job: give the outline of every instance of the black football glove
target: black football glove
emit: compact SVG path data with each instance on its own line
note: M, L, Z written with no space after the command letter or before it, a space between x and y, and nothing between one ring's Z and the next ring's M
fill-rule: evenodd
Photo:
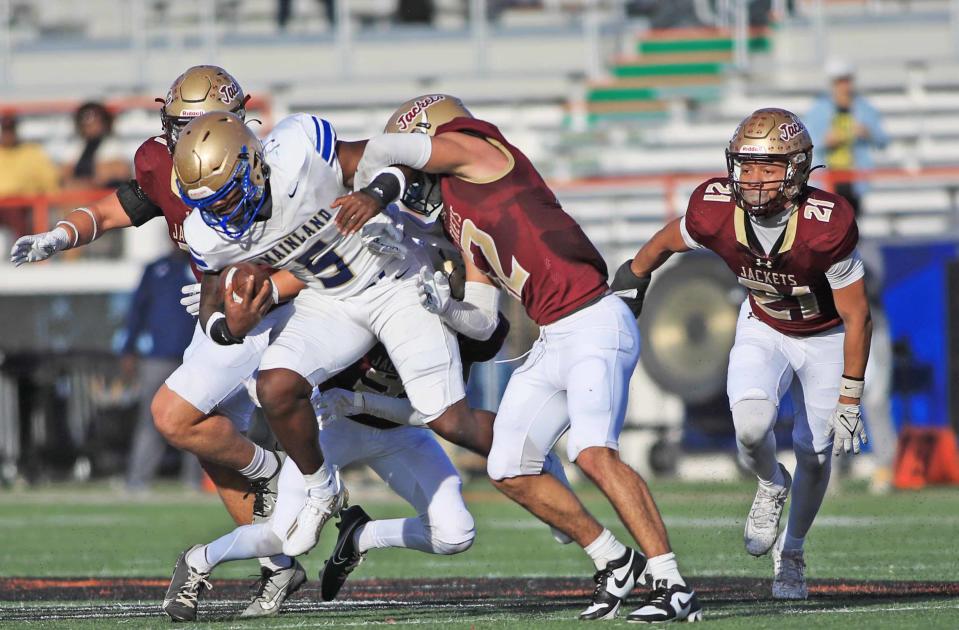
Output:
M617 270L610 286L611 290L625 302L638 320L641 313L646 292L651 280L651 275L644 278L637 277L632 271L630 266L632 261L631 259L623 263Z

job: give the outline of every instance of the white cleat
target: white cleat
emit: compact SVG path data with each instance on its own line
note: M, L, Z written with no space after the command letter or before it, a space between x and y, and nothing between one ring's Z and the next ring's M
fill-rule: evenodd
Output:
M779 464L786 483L782 486L768 487L760 483L746 521L744 536L744 540L746 551L753 556L762 556L769 552L776 542L779 531L779 525L782 514L791 486L791 478L786 468Z
M288 556L293 557L306 553L316 546L321 532L326 522L331 518L337 515L348 503L348 491L343 484L339 482L339 489L332 497L324 498L308 496L296 519L287 531L283 546L283 553Z
M774 599L796 600L804 600L808 598L808 589L805 577L805 564L803 550L782 550L785 532L776 541L773 550L773 559L774 577L772 587L772 594Z

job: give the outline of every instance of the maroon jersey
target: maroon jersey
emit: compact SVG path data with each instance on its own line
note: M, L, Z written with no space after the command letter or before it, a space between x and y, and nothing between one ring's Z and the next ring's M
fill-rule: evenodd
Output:
M138 226L155 217L162 215L166 221L170 237L181 249L188 250L182 225L190 210L182 201L176 191L176 184L172 174L172 157L163 136L155 136L143 142L137 150L134 157L135 181L151 204L143 206L139 213L129 214L134 225ZM199 280L201 274L194 265L193 270Z
M806 337L841 325L825 273L830 266L852 254L858 240L858 232L853 211L845 198L811 187L789 220L781 236L768 256L758 241L746 213L736 205L727 178L713 178L701 184L691 196L685 218L686 229L694 240L719 255L747 289L753 315L779 332Z
M438 127L435 133L463 132L484 137L510 159L508 171L493 181L469 181L453 176L442 176L441 188L444 204L443 221L447 235L480 270L492 277L505 289L522 302L529 316L539 325L551 324L607 292L607 270L604 260L576 222L565 213L554 195L525 155L508 142L493 124L470 118L457 118Z

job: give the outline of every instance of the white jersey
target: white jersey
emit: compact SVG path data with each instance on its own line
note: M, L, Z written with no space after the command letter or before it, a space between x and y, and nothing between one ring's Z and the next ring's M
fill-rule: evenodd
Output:
M395 259L376 255L368 251L358 234L343 237L334 224L335 211L329 208L335 199L350 192L343 184L343 175L336 153L336 134L330 122L307 114L296 114L282 119L264 140L264 159L270 169L269 182L272 205L269 218L255 221L249 231L238 239L233 239L214 230L203 222L199 212L193 211L184 222L184 232L193 260L201 271L219 272L229 265L241 262L251 262L289 271L312 288L332 297L345 298L358 294L396 265ZM387 217L379 215L370 222L389 221Z
M446 261L452 261L457 266L463 266L462 254L458 247L448 240L444 231L442 221L438 220L438 216L424 216L406 209L401 202L388 205L386 213L395 223L402 226L404 235L412 239L429 256L430 262L434 269L448 271L445 267Z

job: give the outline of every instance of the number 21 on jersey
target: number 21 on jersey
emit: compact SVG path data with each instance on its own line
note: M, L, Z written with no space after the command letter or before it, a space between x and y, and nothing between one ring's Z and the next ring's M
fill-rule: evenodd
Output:
M521 299L522 290L528 280L530 274L519 263L515 257L511 257L509 275L505 273L503 264L492 236L478 228L471 220L467 219L463 222L460 240L460 246L463 252L472 256L472 245L476 245L482 253L501 285L517 299Z

